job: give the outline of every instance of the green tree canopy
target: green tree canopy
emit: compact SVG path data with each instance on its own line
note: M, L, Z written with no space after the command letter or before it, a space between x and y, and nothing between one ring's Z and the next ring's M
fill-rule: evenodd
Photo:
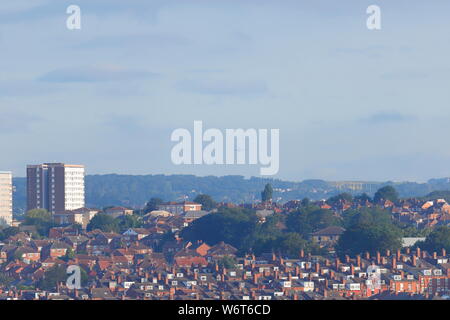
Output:
M202 204L202 209L208 211L209 211L215 208L216 207L216 203L212 198L211 196L204 194L199 194L201 195L197 195L193 201L197 203Z
M221 241L223 241L232 245L239 249L245 249L251 245L247 240L252 237L256 231L258 219L254 211L252 210L237 208L222 208L216 213L210 214L196 220L188 227L184 229L180 235L187 240L202 240L211 245L214 245Z
M66 267L63 265L56 265L50 269L46 272L45 273L43 278L39 281L38 286L40 288L44 290L50 291L55 289L58 283L64 283L67 279Z
M374 202L379 202L382 200L389 200L393 202L397 202L399 198L399 196L395 188L391 186L386 186L381 188L375 193L374 198Z
M353 201L353 196L349 193L341 193L337 195L329 198L326 202L330 205L335 205L342 201L351 202Z
M146 204L143 210L145 214L158 209L158 205L162 204L163 202L164 201L160 198L159 198L153 197L155 198L151 198Z
M52 214L44 209L34 209L27 212L25 216L24 225L31 225L35 226L40 236L47 236L50 228L54 227L56 225L53 221Z
M218 263L219 267L229 269L235 269L237 263L236 258L235 258L231 256L225 256L218 260Z
M44 276L38 283L38 288L49 291L56 289L58 283L63 283L64 285L67 280L68 276L67 271L67 267L63 265L56 265L45 272ZM88 276L86 272L83 268L80 268L81 278L81 286L85 286L88 280Z
M15 279L10 276L9 276L5 273L0 273L0 285L3 286L8 287L14 280Z
M342 235L337 243L336 250L341 257L345 255L354 256L363 253L367 251L373 254L378 251L382 252L388 249L395 250L401 247L402 243L401 239L403 234L402 230L395 225L389 215L386 211L378 208L364 208L360 210L348 210L344 218L344 224L347 229Z
M305 250L308 246L308 242L302 238L300 234L296 233L287 233L277 239L278 245L274 249L283 253L291 257L297 257L302 249Z
M134 215L123 215L116 218L115 221L118 226L120 234L121 233L129 229L130 228L139 228L142 226L142 222L139 216L132 214Z
M311 200L308 198L306 197L302 199L301 202L301 206L306 207L310 205L311 204Z
M65 256L60 259L67 262L75 257L75 254L72 248L69 247L66 252Z
M1 230L0 231L0 240L4 240L9 238L10 237L15 235L20 232L19 228L17 227L7 227Z
M263 202L265 202L272 201L273 197L273 190L272 185L268 183L269 184L266 184L264 189L261 194L261 198Z
M432 231L426 238L426 240L422 243L418 245L429 252L437 252L443 249L450 251L450 227L445 226L441 226Z
M354 197L354 200L361 203L370 202L372 202L372 200L370 196L365 193L363 193Z
M120 227L116 219L106 214L102 213L97 213L92 219L87 226L87 231L91 231L97 229L99 229L105 232L119 232Z
M309 235L311 233L330 226L338 226L342 225L342 220L337 216L330 210L326 209L322 209L318 207L314 206L309 206L293 212L289 213L287 220L287 227L290 232L295 232L300 234L304 237L307 238Z

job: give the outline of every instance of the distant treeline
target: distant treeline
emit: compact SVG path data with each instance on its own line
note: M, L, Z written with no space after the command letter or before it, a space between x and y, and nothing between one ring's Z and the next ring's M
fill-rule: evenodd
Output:
M110 174L106 175L86 175L86 206L91 207L102 208L107 206L116 205L138 208L142 207L151 197L157 197L166 200L194 199L197 194L208 194L218 201L241 203L245 202L249 203L260 199L261 192L267 183L271 183L274 189L274 201L281 201L308 198L312 200L326 199L343 192L354 194L366 193L372 196L377 189L386 185L393 185L401 197L422 197L434 191L441 191L450 190L450 179L433 179L425 183L416 183L412 182L396 183L390 182L363 184L361 189L354 190L342 183L336 188L337 184L321 180L307 180L300 182L291 182L273 179L258 178L254 177L247 179L242 176L227 176L219 177L213 176L199 177L191 175L127 175ZM19 214L23 213L26 207L26 178L14 178L13 182L15 187L14 198L14 213Z

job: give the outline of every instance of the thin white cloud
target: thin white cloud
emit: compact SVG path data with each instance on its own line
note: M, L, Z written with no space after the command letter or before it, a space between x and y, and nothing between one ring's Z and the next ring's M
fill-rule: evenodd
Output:
M380 124L393 123L408 122L412 121L416 119L416 117L411 115L399 113L400 112L379 112L371 115L361 120L364 122L370 124L376 125Z
M216 95L260 95L266 93L268 90L267 85L262 81L241 81L237 80L232 81L226 80L188 80L182 81L178 83L178 88L182 90L189 91L195 93L201 94Z
M74 67L58 69L54 70L43 75L38 78L39 81L60 83L81 82L92 82L115 81L124 81L136 79L145 79L158 77L159 74L147 71L123 68L122 67L110 66L95 67L91 66L85 66L76 68Z

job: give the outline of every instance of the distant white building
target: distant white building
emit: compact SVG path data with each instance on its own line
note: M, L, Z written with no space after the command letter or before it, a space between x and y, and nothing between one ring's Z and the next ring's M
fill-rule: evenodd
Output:
M197 203L188 201L183 201L185 202L169 202L163 203L157 206L158 210L161 211L166 211L171 213L172 214L176 215L180 215L190 211L199 211L202 209L202 205Z
M12 225L13 213L13 207L12 202L13 204L12 195L13 191L12 180L12 173L10 172L0 171L0 225Z

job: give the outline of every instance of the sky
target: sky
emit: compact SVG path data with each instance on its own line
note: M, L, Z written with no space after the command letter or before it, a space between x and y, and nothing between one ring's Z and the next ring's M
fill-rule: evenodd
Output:
M392 181L425 181L430 178L450 176L450 149L447 144L450 131L450 18L450 1L437 0L431 5L419 0L278 1L258 0L17 0L0 2L0 171L13 171L14 176L25 176L26 165L47 162L62 162L86 165L87 174L177 174L258 176L260 165L173 165L170 155L173 145L169 135L177 128L193 129L193 121L201 120L205 129L280 129L280 169L275 178L297 181L306 179ZM81 8L81 30L68 30L66 8L73 3ZM374 4L381 8L381 30L368 30L366 8Z

